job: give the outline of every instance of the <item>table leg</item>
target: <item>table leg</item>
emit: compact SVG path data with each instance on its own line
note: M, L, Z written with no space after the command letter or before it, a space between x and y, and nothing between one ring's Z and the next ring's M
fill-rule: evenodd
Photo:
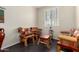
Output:
M56 47L56 51L59 52L61 51L61 48L58 44Z

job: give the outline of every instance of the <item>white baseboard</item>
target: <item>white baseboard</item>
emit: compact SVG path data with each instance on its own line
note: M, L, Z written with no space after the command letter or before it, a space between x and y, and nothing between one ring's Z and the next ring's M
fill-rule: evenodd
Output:
M13 44L2 47L1 46L1 50L5 50L4 49L17 44L20 43L19 41Z

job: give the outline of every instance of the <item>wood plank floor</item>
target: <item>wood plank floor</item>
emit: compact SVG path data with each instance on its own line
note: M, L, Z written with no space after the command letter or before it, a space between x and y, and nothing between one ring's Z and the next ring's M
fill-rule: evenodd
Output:
M28 47L25 47L21 44L17 44L8 48L4 49L5 50L0 52L56 52L56 48L57 40L52 40L52 46L50 50L48 50L48 49L45 45L41 44L37 45L38 44L33 45L32 43L29 43Z

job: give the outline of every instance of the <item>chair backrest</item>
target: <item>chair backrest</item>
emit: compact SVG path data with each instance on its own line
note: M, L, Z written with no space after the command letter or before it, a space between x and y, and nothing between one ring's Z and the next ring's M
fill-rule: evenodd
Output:
M22 28L23 27L19 27L18 30L19 34L21 32Z
M30 31L37 31L38 29L38 27L32 27L31 26Z
M3 32L4 32L4 28L0 28L0 31Z
M30 32L35 33L39 32L38 31L38 27L31 27L30 30Z
M26 28L19 27L18 30L19 33L22 34L29 31L29 30L30 29Z

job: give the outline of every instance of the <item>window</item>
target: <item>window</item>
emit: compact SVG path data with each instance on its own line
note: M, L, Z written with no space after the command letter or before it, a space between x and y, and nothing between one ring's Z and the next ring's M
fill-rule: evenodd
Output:
M59 26L58 14L56 13L58 12L57 9L58 8L51 8L53 9L45 10L44 13L44 18L45 22L44 20L45 26L46 28L47 26L50 27L55 26Z

